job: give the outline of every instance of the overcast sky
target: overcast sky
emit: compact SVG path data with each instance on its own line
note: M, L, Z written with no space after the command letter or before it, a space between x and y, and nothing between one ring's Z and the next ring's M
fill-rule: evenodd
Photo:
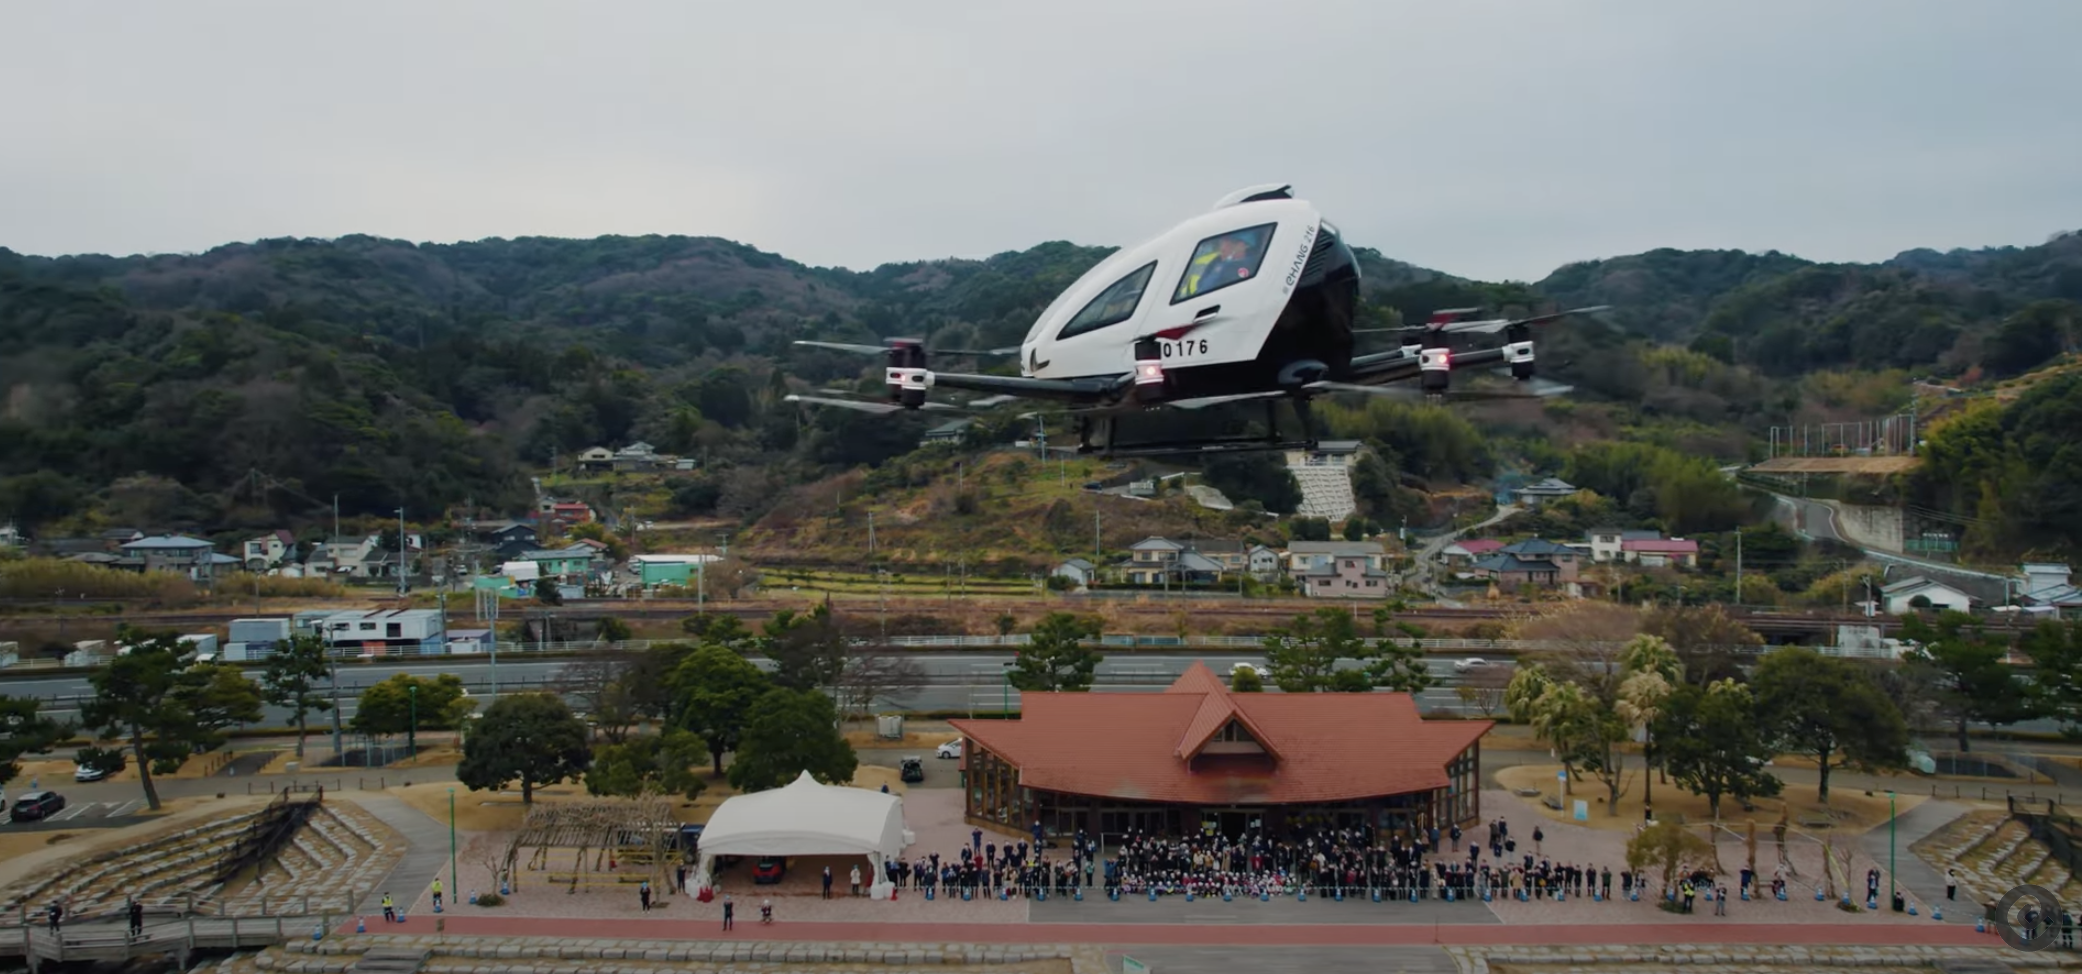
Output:
M887 261L990 254L1053 239L1122 245L1150 237L1241 185L1290 181L1361 246L1474 278L1537 279L1564 262L1663 247L1777 249L1820 260L1879 260L1908 248L2030 244L2082 224L2082 78L2072 65L2082 12L2078 0L1278 0L1194 0L627 2L209 2L106 5L8 0L0 8L0 246L37 254L196 251L239 239L360 233L440 242L496 236L672 233L731 237L805 262L863 268Z

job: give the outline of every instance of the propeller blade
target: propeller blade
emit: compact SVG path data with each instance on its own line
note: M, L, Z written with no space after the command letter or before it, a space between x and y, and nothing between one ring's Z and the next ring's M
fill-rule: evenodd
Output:
M887 414L899 411L903 407L890 403L791 394L785 397L785 401L791 402L851 409L864 412L879 414Z
M1262 391L1256 392L1178 400L1167 402L1161 405L1179 409L1194 410L1227 403L1260 399L1277 398L1288 394L1283 391Z
M1012 355L1020 352L1021 346L1008 347L992 349L928 349L929 354L938 355L960 355L993 356Z
M889 351L887 347L851 343L831 342L812 340L796 340L791 344L860 354L875 355L883 355Z
M1514 383L1527 387L1530 395L1541 397L1561 395L1574 390L1574 386L1557 382L1537 376L1527 380L1518 380L1513 377L1508 369L1500 368L1491 371L1496 375L1513 379Z
M1010 394L1002 394L969 401L965 404L968 408L977 409L986 409L1016 401L1021 397Z

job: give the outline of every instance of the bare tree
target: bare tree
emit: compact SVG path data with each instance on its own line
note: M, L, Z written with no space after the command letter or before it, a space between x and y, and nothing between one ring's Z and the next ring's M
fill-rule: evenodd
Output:
M1484 718L1491 718L1503 708L1505 690L1510 681L1512 674L1509 668L1493 665L1475 668L1465 675L1455 692L1464 705L1479 712Z
M639 694L634 691L632 677L637 673L636 658L631 654L616 652L595 652L579 658L560 668L551 682L551 689L562 697L575 703L575 709L588 715L600 735L610 744L622 744L638 719Z
M925 684L925 670L914 657L894 648L871 642L852 645L846 651L838 678L833 688L842 715L850 717L870 715L877 700L913 693Z
M1556 612L1519 624L1516 638L1548 644L1533 654L1534 661L1543 662L1554 680L1578 684L1602 705L1610 709L1618 700L1618 688L1623 677L1624 645L1641 631L1642 615L1638 610L1608 603L1582 601Z

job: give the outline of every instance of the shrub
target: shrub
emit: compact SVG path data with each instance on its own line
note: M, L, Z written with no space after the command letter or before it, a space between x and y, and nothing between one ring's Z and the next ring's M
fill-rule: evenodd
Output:
M477 895L476 905L483 907L495 907L502 906L505 901L504 897L496 892L488 892Z
M137 573L59 559L34 558L0 563L0 597L18 599L131 599L171 603L194 601L197 593L194 584L179 574L168 572Z

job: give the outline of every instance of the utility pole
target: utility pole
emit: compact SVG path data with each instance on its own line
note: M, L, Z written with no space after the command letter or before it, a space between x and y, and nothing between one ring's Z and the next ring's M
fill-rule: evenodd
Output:
M339 497L336 492L333 499L333 529L332 540L336 541L340 538L339 511Z
M872 510L867 514L868 520L868 548L870 555L876 550L876 544L874 524L874 516Z
M404 507L399 507L396 512L398 517L400 547L397 568L397 593L399 598L404 599L406 592L406 570L409 556L408 543L405 531Z
M1742 603L1743 564L1742 532L1739 526L1735 532L1737 547L1737 559L1735 577L1735 605L1739 607Z
M1097 502L1095 498L1094 527L1094 541L1095 563L1102 559L1102 550L1100 520L1100 512L1097 508Z
M331 708L334 756L336 761L343 760L343 736L340 709L337 656L332 626L321 618L319 624L325 627L324 632L330 673L332 704Z

